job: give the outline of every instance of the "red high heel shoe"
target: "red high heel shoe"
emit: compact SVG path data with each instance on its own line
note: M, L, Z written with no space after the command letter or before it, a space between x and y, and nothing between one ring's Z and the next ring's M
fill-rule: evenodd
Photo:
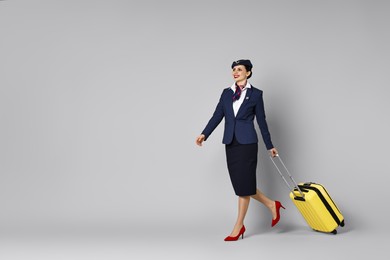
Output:
M284 210L285 208L279 201L275 201L276 212L277 214L276 218L272 220L272 224L271 226L273 227L279 222L280 218L280 208L282 207Z
M224 239L224 241L237 241L242 234L242 240L244 236L244 232L246 231L244 224L240 231L238 235L233 237L229 236Z

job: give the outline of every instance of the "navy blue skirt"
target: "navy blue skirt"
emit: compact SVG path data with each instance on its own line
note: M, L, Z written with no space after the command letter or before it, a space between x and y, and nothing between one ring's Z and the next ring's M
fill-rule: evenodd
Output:
M257 159L258 151L258 147L257 143L253 144L241 144L234 138L231 144L225 146L226 151L227 165L232 185L236 195L239 196L246 196L255 195L257 187L256 178Z

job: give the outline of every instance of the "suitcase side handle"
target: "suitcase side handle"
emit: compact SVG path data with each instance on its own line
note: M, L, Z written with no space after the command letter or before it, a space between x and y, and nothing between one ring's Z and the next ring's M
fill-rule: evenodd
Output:
M305 195L304 194L292 176L282 160L279 155L278 153L276 156L277 157L287 173L291 181L294 185L294 188L291 187L291 186L284 176L275 162L274 158L271 155L270 158L273 163L275 167L286 184L289 189L295 197L296 198L294 191L294 190L298 190L302 198L304 199Z

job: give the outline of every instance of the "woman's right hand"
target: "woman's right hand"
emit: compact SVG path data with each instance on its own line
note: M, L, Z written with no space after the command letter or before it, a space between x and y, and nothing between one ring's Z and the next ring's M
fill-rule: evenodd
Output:
M199 146L202 146L202 144L205 139L205 135L203 134L202 134L198 136L196 140L196 144Z

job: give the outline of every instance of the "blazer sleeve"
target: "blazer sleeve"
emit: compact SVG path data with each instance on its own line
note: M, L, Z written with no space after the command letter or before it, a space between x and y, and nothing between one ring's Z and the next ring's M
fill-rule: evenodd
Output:
M261 90L260 96L256 105L255 109L256 117L263 140L268 151L269 150L275 147L272 145L271 137L266 120L266 117L264 107L263 97L263 93Z
M224 91L221 95L220 99L212 116L205 128L202 132L205 136L205 140L209 139L208 138L215 129L219 124L222 120L224 116L223 97Z

